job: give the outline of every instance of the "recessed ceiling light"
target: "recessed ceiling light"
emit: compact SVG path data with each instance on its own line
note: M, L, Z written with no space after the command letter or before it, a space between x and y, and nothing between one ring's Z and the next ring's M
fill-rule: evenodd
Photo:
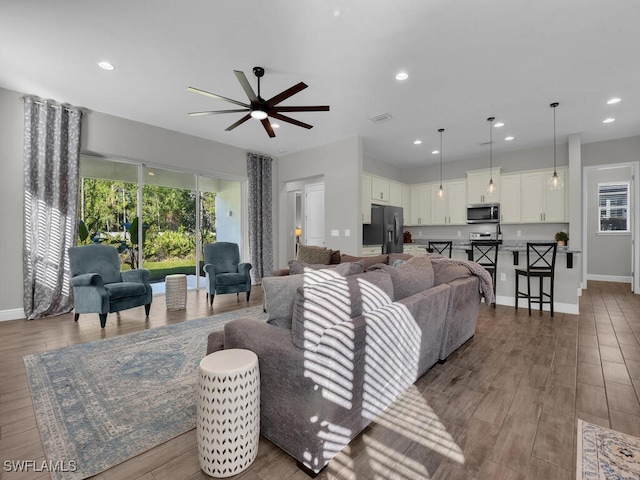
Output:
M503 127L505 124L503 122L499 122L495 124L494 127L499 128L499 127Z
M438 150L433 150L431 153L434 155L438 154L441 152Z
M276 129L281 127L280 126L280 125L276 123L271 123L272 128Z
M615 118L611 118L611 117L609 118L605 118L607 119L603 120L603 123L611 123L615 121Z
M614 97L607 101L607 105L608 103L609 105L618 103L622 100L620 99L622 98Z
M98 63L99 67L100 67L105 70L109 70L110 71L115 69L114 65L106 61L102 61Z
M512 136L507 136L506 138L505 136L505 141L510 141L514 140L514 137Z
M396 80L406 80L408 77L408 73L404 72L400 72L395 76Z
M422 144L422 141L418 139L413 142L415 144L413 145L418 145Z

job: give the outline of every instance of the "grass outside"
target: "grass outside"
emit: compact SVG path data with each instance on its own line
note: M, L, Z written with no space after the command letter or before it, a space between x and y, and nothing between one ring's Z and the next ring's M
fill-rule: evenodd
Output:
M195 274L195 259L191 258L182 259L178 258L169 259L157 262L151 261L144 261L143 268L148 269L150 273L150 281L163 281L166 275L175 274L186 274L188 275ZM124 263L121 269L126 270L131 269L128 264Z

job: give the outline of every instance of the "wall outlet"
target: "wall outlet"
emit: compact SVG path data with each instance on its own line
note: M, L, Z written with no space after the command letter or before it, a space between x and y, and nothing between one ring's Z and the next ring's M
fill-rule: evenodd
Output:
M501 273L500 276L500 280L502 281L506 281L506 273Z
M334 237L338 237L339 235L339 230L331 230L331 236Z
M345 229L344 234L345 237L349 237L350 235L350 229Z
M421 230L418 232L418 236L421 237L423 236L423 232Z
M517 230L516 234L519 238L521 235L521 230Z
M457 231L457 237L461 237L461 231Z

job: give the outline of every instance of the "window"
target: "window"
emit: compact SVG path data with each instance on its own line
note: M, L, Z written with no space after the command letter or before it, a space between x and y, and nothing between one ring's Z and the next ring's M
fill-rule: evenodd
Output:
M630 186L629 182L618 182L614 183L598 183L598 204L599 224L598 233L621 232L630 232L630 227L628 218L629 196L629 192Z

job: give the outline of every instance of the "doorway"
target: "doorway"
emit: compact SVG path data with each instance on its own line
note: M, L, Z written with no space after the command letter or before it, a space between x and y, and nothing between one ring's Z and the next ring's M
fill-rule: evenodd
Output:
M638 167L638 162L624 163L586 167L583 182L583 203L584 207L583 230L583 280L585 284L589 280L629 283L633 292L640 293L639 268L640 257L636 240L638 236L638 210L635 206L638 187L635 177Z
M317 183L305 185L304 212L304 225L302 233L305 245L324 246L325 242L324 233L325 226L324 215L324 183Z

